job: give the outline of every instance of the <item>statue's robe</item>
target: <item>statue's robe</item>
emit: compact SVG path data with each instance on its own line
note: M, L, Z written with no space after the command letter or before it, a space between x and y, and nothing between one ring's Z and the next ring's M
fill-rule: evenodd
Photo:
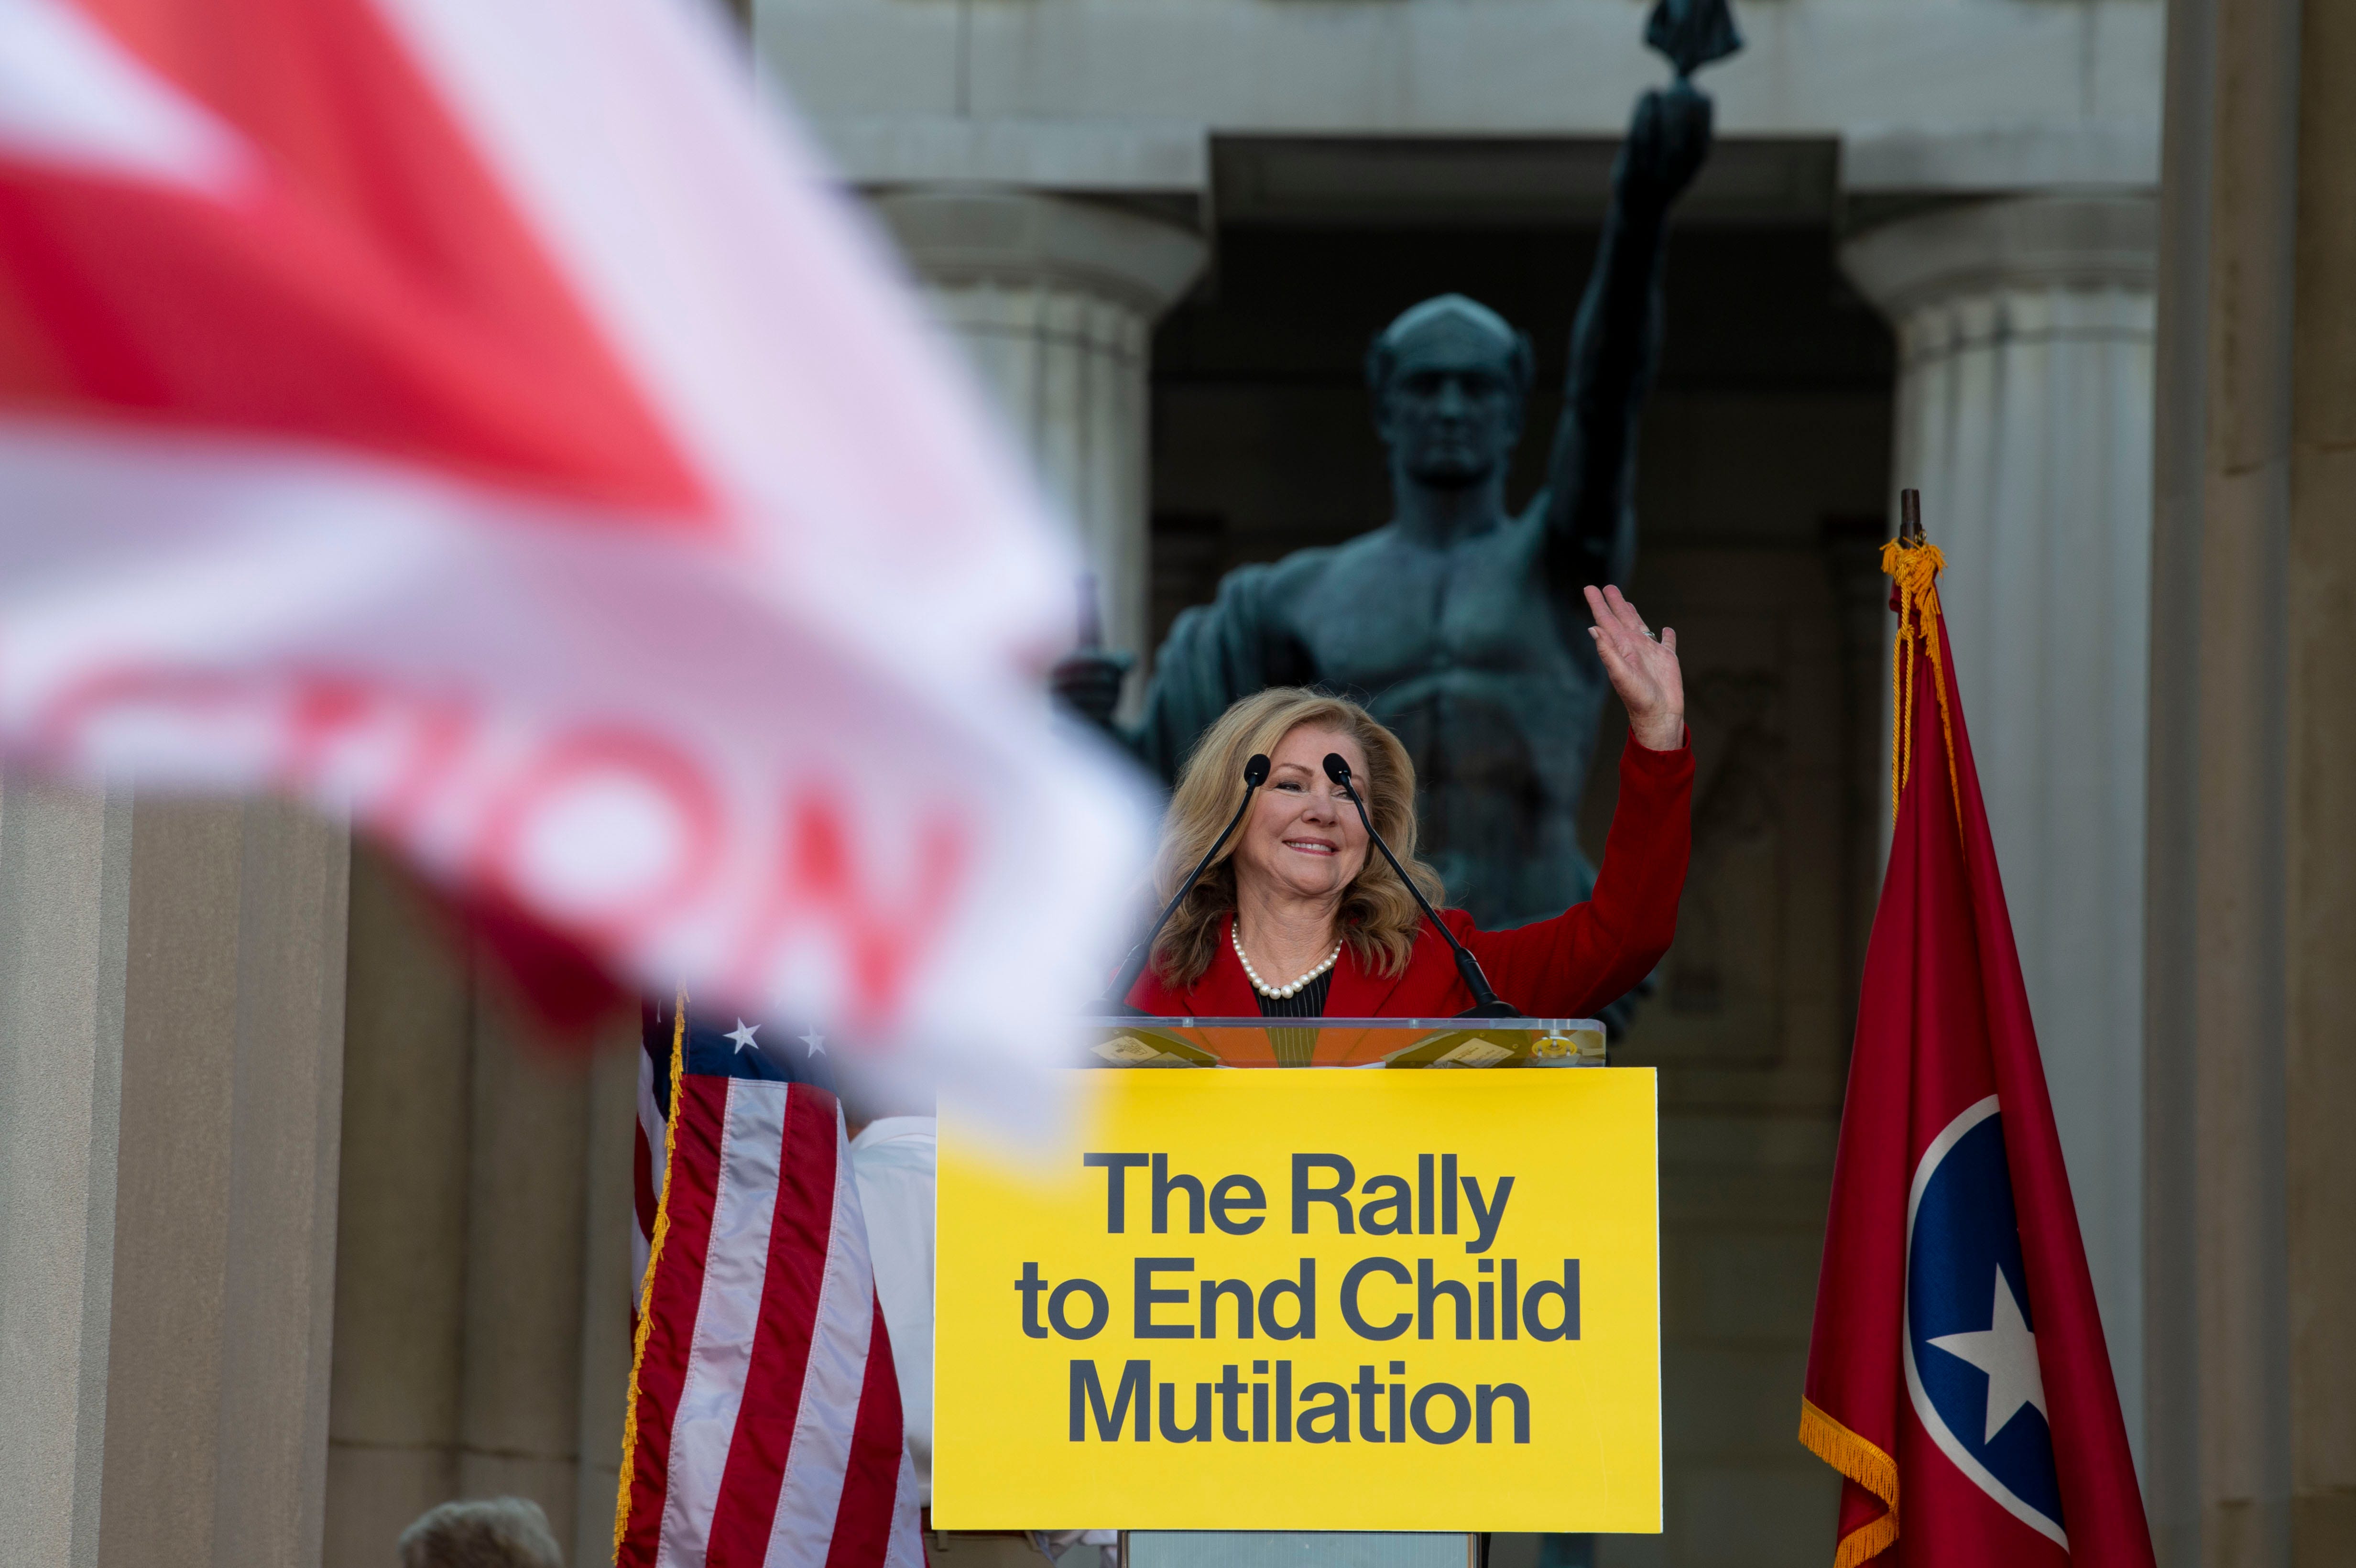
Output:
M1525 514L1487 533L1436 549L1412 542L1393 524L1334 547L1302 549L1274 564L1242 567L1224 578L1214 603L1182 613L1158 656L1136 749L1149 766L1170 780L1196 738L1236 700L1274 684L1316 687L1359 700L1402 739L1418 768L1420 834L1417 851L1443 876L1450 899L1488 930L1549 917L1589 897L1595 874L1577 838L1580 800L1611 687L1587 632L1588 617L1547 592L1543 496Z

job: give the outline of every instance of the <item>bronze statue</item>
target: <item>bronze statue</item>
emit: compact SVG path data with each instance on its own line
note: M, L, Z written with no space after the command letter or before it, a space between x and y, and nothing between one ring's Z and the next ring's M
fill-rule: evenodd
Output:
M1140 728L1117 734L1167 781L1197 735L1237 699L1275 683L1322 687L1362 699L1412 751L1424 809L1419 850L1444 877L1451 899L1492 930L1549 916L1589 895L1594 873L1578 841L1579 809L1610 687L1588 636L1587 585L1628 581L1636 544L1633 486L1638 421L1661 341L1663 238L1669 211L1708 156L1712 105L1688 80L1691 70L1740 47L1723 0L1661 0L1646 37L1678 66L1678 80L1639 100L1614 168L1612 199L1571 338L1567 394L1544 488L1519 516L1506 511L1505 483L1534 368L1530 341L1484 305L1451 293L1410 307L1376 338L1365 364L1377 427L1387 447L1397 507L1391 522L1337 547L1311 549L1228 573L1212 603L1182 613L1159 654ZM1127 659L1087 650L1058 666L1055 687L1066 703L1109 730Z

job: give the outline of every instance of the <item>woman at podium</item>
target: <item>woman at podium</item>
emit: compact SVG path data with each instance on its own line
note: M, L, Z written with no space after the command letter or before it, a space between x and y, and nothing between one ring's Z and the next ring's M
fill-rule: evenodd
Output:
M1150 1014L1205 1017L1438 1018L1458 1014L1481 1001L1451 945L1430 927L1414 893L1370 840L1349 791L1356 790L1375 829L1431 905L1443 903L1440 879L1416 857L1416 778L1408 752L1394 734L1354 702L1300 688L1273 688L1237 702L1203 737L1182 771L1167 816L1156 879L1162 899L1170 899L1251 795L1238 827L1169 915L1127 1000ZM1591 899L1552 918L1507 931L1482 932L1462 910L1437 911L1500 998L1527 1017L1590 1016L1644 979L1669 947L1688 859L1692 765L1674 631L1653 632L1616 588L1590 589L1590 636L1630 720L1617 805ZM1253 790L1247 764L1266 756L1266 781Z

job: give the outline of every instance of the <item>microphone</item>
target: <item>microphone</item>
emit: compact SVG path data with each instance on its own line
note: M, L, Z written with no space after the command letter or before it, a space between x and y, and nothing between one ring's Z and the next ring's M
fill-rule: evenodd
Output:
M1475 1006L1455 1016L1465 1018L1522 1018L1520 1010L1497 997L1475 958L1442 922L1372 824L1362 797L1353 787L1349 764L1337 753L1327 753L1323 763L1326 775L1355 805L1370 838L1404 883L1430 922L1451 948L1461 978L1474 999Z
M1098 1000L1117 1010L1141 1013L1127 1003L1125 997L1141 975L1160 933L1241 821L1258 788L1265 783L1272 766L1267 754L1255 753L1246 763L1242 776L1246 786L1244 797L1225 828L1179 887L1143 941L1130 950L1108 991Z

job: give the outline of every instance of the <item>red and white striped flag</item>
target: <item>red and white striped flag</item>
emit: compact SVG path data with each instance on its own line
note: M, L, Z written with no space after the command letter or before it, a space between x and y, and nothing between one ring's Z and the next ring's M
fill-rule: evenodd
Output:
M466 902L524 915L588 948L622 977L826 1019L898 1072L948 1076L1022 1117L1062 1045L1034 1019L1102 974L1147 817L1108 765L1055 739L1037 672L1068 637L1075 560L858 220L755 95L711 5L675 0L6 0L0 4L0 761L82 778L292 794L352 815Z
M915 1471L904 1445L900 1394L844 1129L816 1032L762 1044L758 1024L722 1033L718 1022L668 1007L648 1009L646 1058L655 1070L642 1076L641 1123L656 1157L650 1265L645 1270L614 1541L619 1568L923 1568Z

